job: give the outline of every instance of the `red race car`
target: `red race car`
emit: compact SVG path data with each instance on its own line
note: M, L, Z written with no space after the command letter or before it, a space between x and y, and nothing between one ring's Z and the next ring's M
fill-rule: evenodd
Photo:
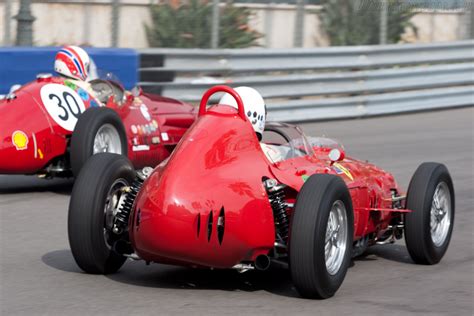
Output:
M235 91L225 86L216 86L204 95L197 120L169 158L154 169L146 168L136 173L125 157L109 154L95 155L86 164L74 186L69 208L68 233L72 253L79 267L88 273L103 274L116 272L128 258L194 267L233 268L242 271L253 269L264 270L273 264L288 266L297 291L305 298L328 298L335 294L344 279L352 257L362 254L370 245L391 243L405 235L406 245L414 263L434 264L440 261L447 249L452 232L455 208L453 184L446 166L436 163L424 163L416 170L405 196L391 175L371 164L346 157L341 146L327 139L307 139L298 127L286 124L268 124L263 140L267 146L279 147L280 157L273 161L264 154L260 144L246 117L241 99ZM231 106L219 105L206 108L209 97L217 91L231 93L238 105L238 113Z
M86 84L75 81L49 75L39 75L36 80L23 86L0 100L0 174L37 174L41 176L66 176L77 175L82 166L91 155L101 152L117 153L128 157L136 168L158 164L169 155L189 126L194 122L196 114L192 106L173 99L143 93L138 87L128 93L116 80L95 79Z

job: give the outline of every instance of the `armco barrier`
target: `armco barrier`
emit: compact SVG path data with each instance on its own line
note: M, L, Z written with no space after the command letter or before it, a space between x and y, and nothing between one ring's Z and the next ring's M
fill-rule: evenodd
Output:
M35 79L38 73L54 73L54 59L56 52L60 49L57 47L43 47L39 48L33 47L13 47L11 48L0 48L0 94L8 93L11 86L15 84L23 84ZM128 90L136 85L138 77L138 70L139 58L137 52L131 49L85 48L93 59L98 68L116 75L121 81Z
M196 103L207 88L215 84L227 84L233 86L251 86L259 90L266 100L270 119L286 121L299 121L376 115L450 107L474 105L474 41L428 44L410 44L279 50L258 49L214 50L192 49L146 49L141 51L140 85L147 91Z

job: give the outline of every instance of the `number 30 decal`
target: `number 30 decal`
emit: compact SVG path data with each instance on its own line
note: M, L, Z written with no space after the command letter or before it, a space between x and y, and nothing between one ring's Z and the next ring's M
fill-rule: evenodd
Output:
M75 91L66 86L58 84L47 84L41 88L41 98L44 105L49 114L58 125L69 131L73 131L79 117L81 113L85 111L85 106L83 101Z

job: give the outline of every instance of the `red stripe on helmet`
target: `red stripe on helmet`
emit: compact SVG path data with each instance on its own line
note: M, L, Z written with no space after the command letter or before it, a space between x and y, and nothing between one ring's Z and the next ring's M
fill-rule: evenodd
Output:
M56 56L56 60L58 60L62 61L73 75L79 75L80 77L80 73L78 71L77 67L72 60L71 57L62 52L58 52Z
M81 67L82 67L82 73L84 74L83 77L87 76L86 75L86 70L84 66L83 62L80 56L72 47L68 46L64 48L64 49L70 52L76 57L79 62Z

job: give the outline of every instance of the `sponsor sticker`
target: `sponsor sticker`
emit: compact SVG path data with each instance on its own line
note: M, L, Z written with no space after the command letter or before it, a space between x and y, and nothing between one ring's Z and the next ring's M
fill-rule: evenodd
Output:
M143 116L147 121L151 121L151 117L149 113L148 107L144 104L141 104L140 106L140 110Z
M152 130L151 125L147 124L143 125L141 127L143 131L144 134L151 134Z
M84 89L80 88L77 91L77 92L81 98L82 100L87 101L89 100L89 95Z
M74 90L75 90L77 86L72 82L68 80L65 80L64 83L66 86Z
M95 100L91 100L90 103L90 107L99 107L99 105Z
M133 125L131 125L131 130L133 134L137 134L138 132L137 126Z
M135 97L133 101L133 105L138 106L142 104L143 102L139 97Z
M28 136L23 131L17 130L12 133L12 142L17 150L26 150L28 147Z
M161 137L163 141L167 141L169 140L169 136L166 132L162 132L161 135Z
M133 151L148 151L150 150L150 146L148 145L134 145L132 148Z

